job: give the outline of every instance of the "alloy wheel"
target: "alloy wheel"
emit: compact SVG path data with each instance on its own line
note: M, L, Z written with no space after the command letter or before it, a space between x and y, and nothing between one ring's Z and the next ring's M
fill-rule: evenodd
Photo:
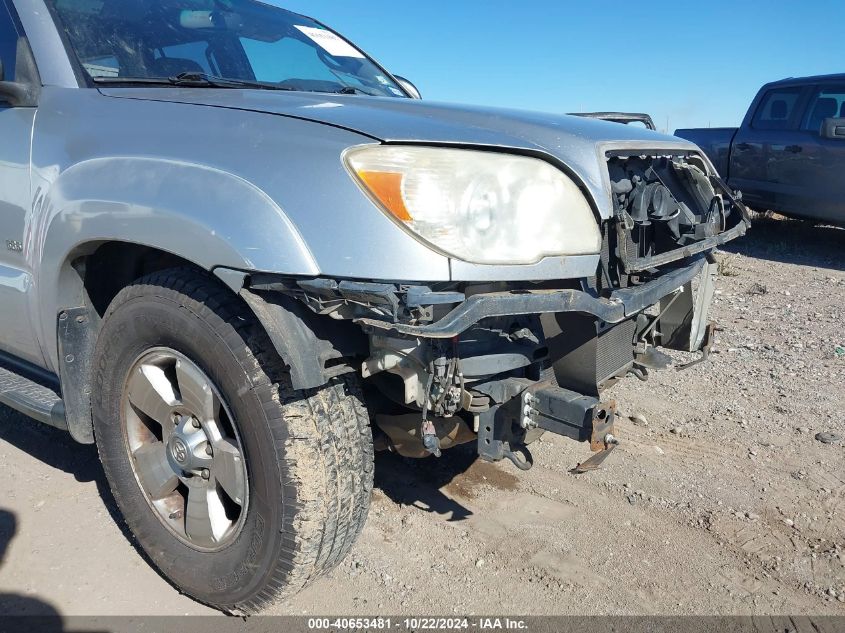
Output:
M149 504L161 522L178 538L195 549L210 551L222 550L236 538L245 520L248 500L248 479L243 450L234 421L214 384L196 364L177 351L165 348L157 348L144 353L133 364L125 384L122 405L126 444L135 476Z

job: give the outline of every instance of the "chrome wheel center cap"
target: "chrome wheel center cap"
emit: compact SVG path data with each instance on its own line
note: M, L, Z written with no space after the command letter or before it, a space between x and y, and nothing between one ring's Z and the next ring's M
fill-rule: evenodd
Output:
M170 466L177 475L182 476L188 474L199 474L203 468L207 468L209 459L205 452L205 448L208 444L208 437L202 429L194 427L189 417L182 417L172 432L166 444L166 455Z

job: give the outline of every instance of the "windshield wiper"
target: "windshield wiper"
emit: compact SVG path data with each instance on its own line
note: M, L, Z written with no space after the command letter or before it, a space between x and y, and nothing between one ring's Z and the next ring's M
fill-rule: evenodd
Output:
M371 92L355 86L348 85L334 92L336 94L342 94L351 95L360 94L370 96L384 96L377 93Z
M244 88L270 90L290 91L294 88L271 83L218 77L198 72L185 72L173 77L97 77L93 78L94 83L108 84L174 85L179 86L222 88L231 89Z
M194 86L205 86L225 88L250 88L270 90L278 90L289 91L294 89L289 87L267 82L233 79L213 76L205 73L195 72L184 72L174 77L170 77L168 80L175 85Z
M171 85L187 87L236 89L241 88L287 91L303 91L302 89L275 83L219 77L200 72L183 72L176 76L166 77L94 77L93 81L98 84L121 85ZM348 85L336 90L303 90L307 92L317 92L333 94L380 96L384 95L354 86Z

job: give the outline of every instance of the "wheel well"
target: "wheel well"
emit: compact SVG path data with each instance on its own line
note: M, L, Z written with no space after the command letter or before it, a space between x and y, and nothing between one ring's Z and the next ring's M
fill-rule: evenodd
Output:
M88 300L98 315L102 317L113 299L122 289L135 280L145 275L175 267L193 267L200 271L202 268L174 254L141 245L119 242L109 242L99 246L94 252L74 262L74 266L81 275Z
M126 287L141 277L172 268L191 268L202 274L208 274L204 268L171 253L148 247L124 242L87 243L67 259L61 273L66 295L60 298L57 333L59 374L65 399L68 426L74 438L83 443L94 442L91 412L91 366L95 344L102 320L115 297ZM233 295L240 297L246 310L252 310L281 358L290 369L292 386L296 389L311 389L321 387L334 377L352 370L353 366L342 360L364 355L368 349L367 339L362 330L350 322L341 322L311 313L304 305L282 295L262 297L245 289ZM214 280L223 287L232 288L219 279Z
M58 301L57 360L68 428L73 438L80 443L89 444L94 442L91 412L91 381L93 352L102 320L110 304L121 290L139 278L149 274L172 268L192 268L201 273L206 273L205 269L174 254L137 244L113 242L88 243L81 246L68 258L61 269Z

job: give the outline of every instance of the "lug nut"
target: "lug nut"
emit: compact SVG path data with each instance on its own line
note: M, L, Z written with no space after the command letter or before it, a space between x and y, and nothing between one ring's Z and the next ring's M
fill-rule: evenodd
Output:
M206 480L208 480L210 477L210 471L207 469L203 469L201 472L201 477Z
M205 451L208 456L212 456L213 454L213 449L211 445L207 445Z
M197 429L199 429L201 426L200 422L198 420L194 419L192 422L192 426Z

